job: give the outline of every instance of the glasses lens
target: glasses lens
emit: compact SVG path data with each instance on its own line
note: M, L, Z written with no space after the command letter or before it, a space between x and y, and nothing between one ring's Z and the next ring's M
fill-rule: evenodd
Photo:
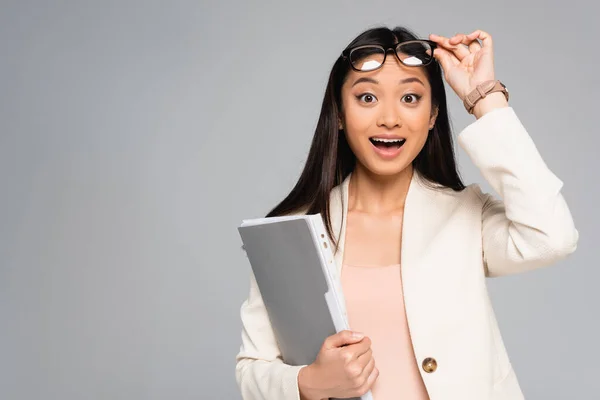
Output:
M350 60L354 68L360 71L370 71L379 68L382 64L384 60L385 56L385 51L381 47L373 46L362 46L360 47L354 48L350 54Z
M433 58L433 50L430 44L424 41L412 41L399 44L397 50L398 56L403 63L408 66L420 66L429 64Z

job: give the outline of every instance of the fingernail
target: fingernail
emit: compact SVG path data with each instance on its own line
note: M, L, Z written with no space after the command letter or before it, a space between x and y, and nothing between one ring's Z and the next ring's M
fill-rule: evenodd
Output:
M365 336L361 333L357 332L353 332L352 336L357 339L361 339Z

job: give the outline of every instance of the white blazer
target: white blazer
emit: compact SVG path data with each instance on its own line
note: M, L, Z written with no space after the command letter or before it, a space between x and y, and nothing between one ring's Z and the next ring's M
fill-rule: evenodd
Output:
M487 290L485 278L520 273L551 264L565 257L576 249L579 236L566 203L560 192L563 184L547 167L530 137L511 107L493 110L470 125L458 135L458 142L503 201L497 200L474 184L459 193L449 189L432 189L423 185L423 179L415 172L406 198L401 248L402 278L407 317L417 363L431 400L516 400L524 398L505 348ZM290 366L283 362L266 310L254 277L251 272L250 294L241 306L242 342L236 361L236 378L244 400L299 400L297 376L302 366ZM334 232L340 232L340 250L336 256L338 275L342 267L348 198L349 177L331 192L331 212ZM433 358L438 368L431 368Z

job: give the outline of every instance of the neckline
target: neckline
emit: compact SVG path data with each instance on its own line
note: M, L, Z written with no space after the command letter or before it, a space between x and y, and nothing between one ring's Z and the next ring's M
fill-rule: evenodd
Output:
M340 207L335 211L339 211L339 216L336 212L333 216L336 220L332 220L333 225L339 228L338 234L336 238L338 246L335 256L337 268L337 272L341 273L342 266L347 265L351 267L362 267L344 263L344 259L347 233L346 228L349 200L349 187L353 172L352 170L337 188L339 196L336 200L340 203L331 203L335 207ZM406 249L405 236L407 215L406 208L410 202L412 205L412 199L421 188L421 184L425 181L418 171L413 168L412 174L406 196L405 207L402 224L402 237L400 245L401 249L401 263L407 262L410 254L406 252L411 249ZM376 268L397 267L402 264L399 263L386 266L361 266L364 268Z
M386 265L371 265L367 264L361 265L357 265L346 263L344 263L343 266L346 267L360 268L369 269L379 269L396 267L400 267L402 265L399 263L392 264Z

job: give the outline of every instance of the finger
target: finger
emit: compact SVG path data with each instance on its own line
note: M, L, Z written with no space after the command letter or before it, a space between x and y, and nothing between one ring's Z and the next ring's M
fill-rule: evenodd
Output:
M348 330L344 330L337 333L326 338L324 342L324 347L328 349L338 348L343 346L357 343L363 340L364 336L362 333L355 332Z
M432 34L430 38L441 46L448 51L452 52L459 61L470 54L470 53L467 47L461 44L463 34L457 34L451 38L447 38L442 36Z
M472 53L477 51L481 49L481 45L479 41L476 36L472 33L468 35L464 35L456 36L452 39L457 38L456 41L461 44L464 45L468 46L469 52Z
M369 339L365 338L364 340L359 343L346 346L346 347L341 348L340 356L345 363L349 363L357 361L359 358L364 357L365 353L369 353L371 343Z
M360 377L361 378L365 380L370 376L375 368L375 362L374 358L370 358L366 365L364 366L361 374Z
M452 52L459 61L461 60L469 54L467 47L460 44L461 43L460 39L462 35L456 35L450 38L443 37L438 35L432 34L431 36L432 40L436 42L440 46L441 46L448 51Z
M463 47L463 48L468 49L466 54L475 53L481 49L481 45L479 41L473 33L468 35L462 34L458 34L451 38L450 41L451 44ZM460 58L461 62L464 57Z
M371 347L371 340L367 337L365 337L361 342L347 346L348 347L344 349L352 354L352 359L356 359L368 352Z
M433 56L441 62L446 62L450 65L458 65L460 64L460 60L456 57L454 53L443 48L439 47L438 47L434 49L434 51Z
M480 30L477 30L468 35L469 38L474 39L480 39L482 42L482 46L492 48L493 46L493 42L492 38L490 34L484 31Z
M454 46L455 46L463 42L466 37L466 35L464 34L457 34L455 35L449 39L449 43Z
M473 53L478 51L481 50L482 47L478 40L477 42L477 40L474 41L468 45L469 49L470 52Z
M361 368L365 368L373 358L372 353L372 349L369 348L367 351L360 355L357 359L357 361Z
M364 394L365 393L372 388L373 385L377 379L379 375L379 370L375 366L369 375L366 381L363 385L359 390L359 392Z
M373 372L375 368L375 363L374 359L370 359L366 366L360 368L360 373L356 375L354 379L354 383L356 386L356 388L360 390L360 388L364 387L367 382L369 377Z
M436 48L434 51L434 57L441 65L444 71L448 71L451 68L460 64L460 61L451 53L444 49L440 48Z

